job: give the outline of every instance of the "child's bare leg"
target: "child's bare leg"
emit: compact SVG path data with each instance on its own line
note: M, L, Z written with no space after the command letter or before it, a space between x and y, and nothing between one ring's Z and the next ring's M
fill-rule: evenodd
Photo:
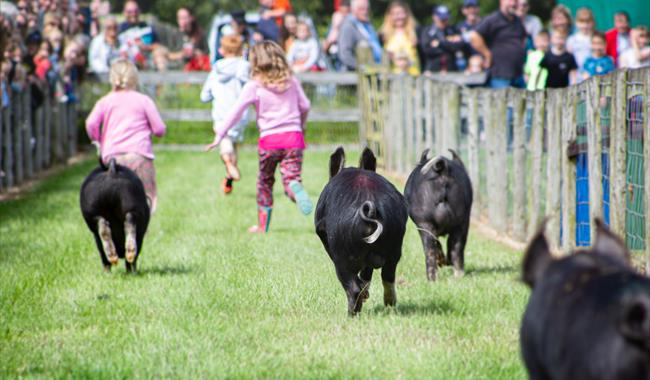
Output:
M237 158L235 146L232 139L225 137L220 144L221 157L226 169L227 178L230 178L236 181L240 180L240 174L239 170L237 166Z

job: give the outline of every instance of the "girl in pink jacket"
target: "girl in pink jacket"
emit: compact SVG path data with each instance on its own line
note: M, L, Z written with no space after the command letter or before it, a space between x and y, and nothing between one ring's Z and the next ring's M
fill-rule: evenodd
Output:
M118 59L111 66L109 75L112 91L97 101L86 121L86 130L91 140L98 143L102 161L107 163L111 158L115 158L117 163L127 167L135 172L143 183L152 214L155 210L157 202L157 194L155 176L155 169L153 163L154 156L152 147L151 134L161 137L165 134L166 128L154 102L147 96L137 91L138 81L138 75L137 68L129 61L125 59Z
M226 135L229 129L236 125L247 108L251 105L255 106L260 137L258 142L259 160L259 171L257 186L258 224L248 229L251 233L268 232L273 203L272 190L275 179L274 174L278 163L285 192L292 201L296 202L300 211L305 215L311 213L313 206L309 197L302 184L301 173L305 143L303 133L310 105L298 80L293 76L282 49L278 44L266 40L254 46L249 53L252 80L246 84L232 110L219 126L215 126L215 137L213 142L205 147L207 151L214 149Z

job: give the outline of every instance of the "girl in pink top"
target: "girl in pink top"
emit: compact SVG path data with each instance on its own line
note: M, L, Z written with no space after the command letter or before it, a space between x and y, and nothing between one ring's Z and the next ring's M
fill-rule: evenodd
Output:
M133 170L138 176L142 180L152 213L156 210L157 194L153 161L154 157L151 139L151 135L161 136L165 134L166 128L154 102L147 96L136 91L138 80L137 68L129 61L124 59L119 59L111 65L109 79L113 90L98 101L86 120L86 130L91 140L98 143L102 161L107 163L111 158L115 158L117 163Z
M279 163L285 192L292 201L296 202L301 212L306 215L311 213L313 206L309 197L302 184L301 171L305 145L303 133L310 105L299 82L293 76L282 49L277 43L265 41L254 46L249 53L252 80L245 85L234 107L221 125L216 127L214 141L205 147L207 151L214 149L241 117L245 110L251 105L256 106L257 124L260 134L258 145L260 169L257 184L258 224L250 228L249 232L268 232L273 203L272 190L275 181L274 174Z

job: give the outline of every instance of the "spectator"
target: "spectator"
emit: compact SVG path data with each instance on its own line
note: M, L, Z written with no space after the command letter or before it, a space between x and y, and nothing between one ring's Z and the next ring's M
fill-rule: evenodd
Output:
M650 48L648 44L650 40L650 36L648 28L644 26L638 26L630 32L632 47L622 53L620 61L620 67L632 69L643 67L650 67Z
M280 29L280 44L286 53L290 50L291 46L294 41L296 37L297 27L298 20L295 14L291 13L285 14L282 27Z
M605 75L615 70L616 67L612 58L606 54L606 45L605 34L598 32L593 33L591 43L591 56L586 59L583 68L583 78L586 79L593 76Z
M231 13L231 29L230 33L224 33L226 36L232 33L239 35L242 41L243 56L247 59L249 50L254 44L254 32L247 24L245 17L245 11L241 10L238 10ZM222 56L218 55L218 60Z
M356 53L356 49L358 45L364 45L371 48L373 57L375 63L380 63L382 56L382 48L377 34L369 19L369 0L351 0L351 14L347 16L342 25L338 41L339 49L338 56L343 68L347 70L356 70L357 66Z
M394 69L398 72L404 71L396 65L395 57L398 52L406 55L410 65L407 70L410 75L419 75L419 66L417 52L417 45L418 41L416 31L417 23L408 5L401 1L392 1L389 6L385 14L383 23L380 29L380 33L384 44L384 49L388 54ZM400 63L403 65L406 60L402 58Z
M52 51L51 45L49 41L43 40L38 50L33 59L35 67L35 73L39 79L43 80L43 81L47 80L48 74L52 68L52 64L50 58Z
M630 33L629 15L624 11L620 11L614 14L614 28L613 28L605 33L606 45L606 54L612 57L615 65L617 65L620 55L631 46L630 38L629 31Z
M535 50L528 52L526 63L524 70L525 77L527 85L527 89L530 91L540 90L545 89L548 75L548 70L539 66L542 60L548 51L549 47L549 35L546 30L542 30L535 36L534 40Z
M91 21L89 27L89 36L93 37L97 36L100 32L100 25L99 20L110 15L110 1L92 0L89 5L90 13L90 17Z
M259 0L260 10L259 9L260 18L257 25L257 30L262 36L264 40L279 41L279 27L275 20L275 17L281 17L285 12L281 14L273 10L274 0Z
M591 38L593 34L595 22L592 11L588 8L579 8L576 14L576 32L567 39L567 51L573 54L577 64L581 71L585 61L591 52Z
M489 81L488 85L492 88L502 88L510 86L524 88L523 73L523 67L526 54L525 49L526 31L520 18L516 16L516 10L517 0L500 0L500 8L484 19L470 35L472 45L484 58L484 67L489 69Z
M454 27L449 25L450 10L446 7L441 5L434 8L433 16L433 24L421 31L420 42L420 46L424 59L423 69L426 73L439 72L457 71L456 58L456 53L461 52L464 46L462 38L458 32Z
M207 44L203 30L198 24L195 17L188 8L182 7L177 10L177 23L179 30L183 35L182 51L174 52L168 54L169 60L183 62L185 71L210 71L210 65L209 56L206 54L208 49Z
M465 19L456 26L456 30L461 34L463 41L463 53L462 57L457 55L456 64L459 70L461 70L465 67L472 56L480 54L472 48L470 42L470 32L480 23L481 19L479 15L479 6L477 0L464 0L461 12ZM477 58L473 60L477 63Z
M528 0L518 0L517 7L517 14L522 20L525 28L528 35L531 40L542 30L543 26L541 20L537 16L529 14L530 5Z
M297 38L293 43L287 55L287 60L291 68L294 73L301 73L318 70L317 62L319 58L319 48L317 40L312 36L309 25L303 21L297 23Z
M570 10L565 6L560 4L554 7L551 12L551 26L549 31L552 35L555 30L562 30L568 35L570 35L572 31L572 20Z
M103 22L103 31L93 38L89 50L89 57L90 71L98 74L109 73L111 63L116 59L120 57L119 48L117 38L118 24L116 18L112 17L107 17Z
M124 5L124 13L125 21L120 24L118 38L122 55L126 55L127 58L140 67L147 67L149 56L153 51L157 41L155 32L152 26L140 20L140 10L136 1L132 0L128 0Z
M349 0L342 0L339 5L337 10L333 13L330 27L323 45L323 49L332 59L334 61L338 62L337 58L338 54L338 41L341 25L350 12L350 4ZM335 67L338 67L335 62Z
M475 74L479 74L483 72L483 58L480 54L476 54L471 56L468 62L467 69L466 67L465 74L468 75Z
M570 84L576 83L577 71L577 65L575 59L572 54L566 51L566 41L567 37L564 31L560 29L554 31L551 37L551 49L546 53L539 66L548 70L548 75L546 83L546 88L562 88L566 87Z

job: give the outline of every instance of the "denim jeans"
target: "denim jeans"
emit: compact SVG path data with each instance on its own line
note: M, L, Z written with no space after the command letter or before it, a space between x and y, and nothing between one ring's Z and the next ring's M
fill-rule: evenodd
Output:
M525 82L522 76L515 78L511 79L494 77L490 78L489 84L488 84L490 88L495 89L500 89L510 87L525 88Z

